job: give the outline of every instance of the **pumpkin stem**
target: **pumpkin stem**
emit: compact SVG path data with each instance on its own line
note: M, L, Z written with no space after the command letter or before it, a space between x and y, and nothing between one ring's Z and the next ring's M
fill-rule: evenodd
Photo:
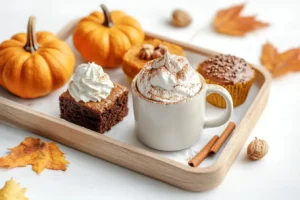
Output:
M104 15L104 20L103 25L107 27L111 27L113 24L111 18L110 13L107 8L104 4L101 4L100 7L102 8Z
M26 43L24 47L25 50L32 53L38 49L39 47L36 38L35 27L35 23L36 19L35 16L30 16L27 27L27 39Z

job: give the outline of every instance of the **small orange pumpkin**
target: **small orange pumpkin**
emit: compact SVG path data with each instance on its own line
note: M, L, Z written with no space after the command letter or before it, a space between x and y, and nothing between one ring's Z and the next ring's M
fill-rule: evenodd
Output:
M139 23L132 17L127 15L121 11L113 11L109 13L105 5L101 5L103 13L98 12L94 12L80 21L75 30L73 37L73 42L75 47L79 51L83 58L90 62L94 62L106 68L114 68L120 66L122 61L122 57L131 46L140 43L144 40L144 33Z
M35 35L35 17L31 16L29 19L27 30L27 34L23 33L19 33L11 37L11 39L4 41L0 46L0 85L12 93L23 98L34 98L46 95L65 84L70 78L73 72L75 63L75 58L73 53L69 47L65 42L60 40L53 34L49 32L37 32Z

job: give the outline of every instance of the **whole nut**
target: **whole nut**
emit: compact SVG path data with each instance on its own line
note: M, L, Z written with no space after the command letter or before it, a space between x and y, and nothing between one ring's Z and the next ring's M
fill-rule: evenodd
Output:
M267 141L256 138L248 145L247 152L247 156L248 154L249 158L253 160L257 160L263 158L268 152L268 146Z
M145 44L141 47L147 49L154 50L154 46L150 44Z
M154 51L154 47L150 44L144 44L141 49L139 53L139 58L146 60L150 60L152 57Z
M191 23L192 19L190 15L186 11L179 9L177 9L173 11L172 16L172 24L177 27L183 27L187 26Z
M160 57L164 55L165 55L168 50L169 49L165 46L160 44L161 45L159 45L155 48L153 53L152 55L152 59L155 59Z

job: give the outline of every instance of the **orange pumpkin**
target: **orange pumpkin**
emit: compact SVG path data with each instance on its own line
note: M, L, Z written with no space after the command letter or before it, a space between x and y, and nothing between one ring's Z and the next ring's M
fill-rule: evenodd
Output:
M104 5L100 5L104 13L94 12L80 21L75 30L73 37L73 42L75 47L79 51L83 58L90 62L94 62L100 65L105 68L112 68L120 66L122 61L122 57L131 46L140 43L144 40L144 33L139 23L132 17L127 15L121 11L113 11L109 13L107 9Z
M46 95L65 84L70 78L73 72L75 63L75 58L73 53L69 47L65 42L58 39L54 34L47 32L37 32L35 35L35 17L31 16L29 19L27 30L27 34L23 33L19 33L11 37L11 39L4 41L0 46L0 85L12 93L23 98L34 98Z

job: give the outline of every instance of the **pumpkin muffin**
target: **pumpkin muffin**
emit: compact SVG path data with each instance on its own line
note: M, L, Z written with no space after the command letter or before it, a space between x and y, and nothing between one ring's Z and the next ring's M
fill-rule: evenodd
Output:
M244 103L248 95L248 93L252 85L255 78L255 71L244 59L236 57L236 56L220 54L210 58L199 64L197 70L205 79L208 84L217 84L222 86L228 90L231 95L235 107L240 105ZM216 106L222 108L226 108L226 103L222 96L218 94L211 94L207 97L207 101Z
M166 50L167 49L170 54L174 54L178 55L185 56L183 49L180 46L156 39L152 39L150 40L146 40L142 43L134 46L129 49L125 54L123 57L123 61L122 68L124 72L128 77L131 81L139 72L145 65L148 61L152 60L159 57L163 55Z

